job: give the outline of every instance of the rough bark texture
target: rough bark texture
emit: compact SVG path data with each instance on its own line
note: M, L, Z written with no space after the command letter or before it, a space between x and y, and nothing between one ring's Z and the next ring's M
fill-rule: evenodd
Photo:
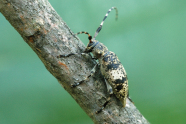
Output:
M106 108L99 114L95 114L95 111L99 109L109 95L107 93L105 84L103 78L100 73L99 68L97 68L97 72L88 82L84 83L77 87L73 88L69 86L75 82L78 82L82 80L87 76L96 62L88 58L84 58L79 55L58 59L56 56L60 54L77 53L81 52L86 48L83 44L72 32L52 7L47 0L0 0L0 11L10 23L14 27L24 40L35 52L44 64L47 69L59 82L65 89L76 101L81 107L90 117L94 123L99 124L118 124L125 123L138 124L142 123L145 124L149 123L136 108L128 99L127 104L125 108L123 108L121 102L113 96L111 99L112 102L108 104Z

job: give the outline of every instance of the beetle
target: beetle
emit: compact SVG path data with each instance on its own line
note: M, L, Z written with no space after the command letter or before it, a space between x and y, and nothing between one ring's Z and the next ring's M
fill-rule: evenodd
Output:
M129 96L128 83L127 74L123 66L114 52L108 50L108 48L97 40L95 39L98 34L101 30L104 22L110 12L114 9L116 10L116 18L117 20L118 12L118 11L116 7L112 7L112 8L108 10L108 11L104 17L103 20L100 25L97 29L93 38L92 37L88 32L84 32L84 31L76 33L79 34L83 34L83 33L88 35L89 42L84 52L79 54L84 55L91 53L93 54L93 59L99 60L98 61L98 62L93 68L88 76L83 80L78 83L70 85L72 86L70 87L75 87L79 85L85 81L89 78L95 73L95 69L98 65L100 66L100 70L105 80L107 88L108 91L110 96L109 97L103 105L102 108L97 111L96 112L96 113L100 113L106 106L109 103L111 95L115 94L115 95L121 102L124 108L126 105L126 101L127 97L132 103L132 101ZM72 55L76 55L80 53L71 53L66 55L61 55L57 56L57 58L66 57L68 57Z

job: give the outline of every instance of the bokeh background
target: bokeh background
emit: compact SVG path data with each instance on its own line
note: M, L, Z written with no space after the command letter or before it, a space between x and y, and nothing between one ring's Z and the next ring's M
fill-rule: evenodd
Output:
M105 22L102 30L96 39L103 43L112 51L116 53L124 66L127 72L129 79L130 94L137 107L150 123L159 124L182 124L186 122L186 82L186 5L186 1L182 0L172 1L174 0L116 0L93 0L89 1L83 0L49 0L53 7L67 24L73 32L86 31L93 35L106 13L112 6L117 6L119 13L118 21L115 21L115 12L112 11ZM66 91L60 85L54 77L47 71L42 63L36 55L4 17L0 13L0 124L88 124L94 124L91 120ZM88 42L86 35L79 36L86 46Z

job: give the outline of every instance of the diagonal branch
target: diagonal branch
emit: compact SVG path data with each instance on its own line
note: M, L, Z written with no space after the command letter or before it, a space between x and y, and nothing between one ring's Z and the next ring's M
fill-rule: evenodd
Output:
M98 110L105 101L108 96L103 78L100 73L99 69L97 69L97 73L88 81L75 88L69 87L74 83L83 80L89 73L95 64L95 61L89 58L84 58L79 55L62 58L58 59L57 56L61 54L77 53L81 53L85 48L83 44L72 32L66 24L52 7L47 0L0 0L0 11L10 23L14 27L24 40L33 50L36 53L43 63L48 71L54 76L63 87L76 101L95 123L108 124L112 123L116 124L125 123L149 123L129 100L127 100L127 104L125 108L122 108L122 106L118 99L116 99L114 95L111 99L112 102L99 114L95 114L95 111Z

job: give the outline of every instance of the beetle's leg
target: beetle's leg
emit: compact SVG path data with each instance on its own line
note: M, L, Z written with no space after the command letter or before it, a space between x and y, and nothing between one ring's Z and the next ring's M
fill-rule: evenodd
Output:
M106 79L105 80L106 84L108 92L109 92L109 96L105 103L103 104L102 108L97 111L96 110L96 114L100 113L106 106L110 101L112 94L113 96L112 86L111 88L110 83L109 85Z
M80 53L71 53L66 55L59 55L59 56L57 56L57 58L68 57L72 55L76 55ZM81 54L81 53L80 54Z
M106 83L107 89L107 91L110 93L108 94L113 94L112 88L110 84L109 84L105 78L104 78Z
M110 99L113 94L110 94L109 98L107 100L103 105L102 108L97 111L96 110L96 114L100 113L106 106L110 101Z
M84 56L82 57L89 58L86 56L89 56L90 58L90 55L92 60L93 59L97 60L97 58L94 58L89 54L85 53L69 53L71 54L63 55L58 55L57 58L70 57L68 56L75 55L79 55L77 54Z
M58 55L57 58L59 58L68 57L72 55L78 55L79 54L85 57L86 59L87 56L91 56L91 59L97 60L98 59L93 57L89 54L85 53L69 53L71 54L63 55Z
M72 84L71 87L75 87L79 85L90 78L92 76L93 76L96 70L96 66L99 64L97 63L93 68L90 73L90 75L89 75L83 80L75 84Z
M90 75L89 75L83 80L77 83L71 85L71 87L75 87L79 85L90 78L95 72L96 70L95 69L98 64L98 62L93 68L90 73ZM78 55L79 54L83 56L88 55L87 53L72 53L65 55L61 55L57 56L57 58L68 57L72 55ZM91 56L92 59L97 59L95 58L94 58Z
M128 92L127 98L134 104L133 100L129 97L129 89Z
M97 58L91 56L93 55L86 53L82 53L80 54L86 58L91 57L91 59L97 60Z

